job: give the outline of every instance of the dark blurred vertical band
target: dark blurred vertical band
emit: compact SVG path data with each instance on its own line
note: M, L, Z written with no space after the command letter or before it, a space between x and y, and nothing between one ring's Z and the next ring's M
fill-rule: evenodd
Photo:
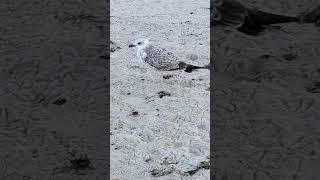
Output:
M106 132L107 142L106 140L107 154L107 166L106 168L108 173L106 179L110 179L110 2L109 0L105 0L106 8L107 19L106 28L106 45L107 43L106 50L106 74L106 95L107 99L106 104L106 119L107 125Z
M213 65L214 65L213 59L214 47L214 38L213 33L214 35L213 20L213 16L211 16L214 12L215 7L213 7L214 4L212 0L210 2L210 179L214 179L214 144L213 117L212 115L214 114L214 100L213 102L214 96L214 69Z

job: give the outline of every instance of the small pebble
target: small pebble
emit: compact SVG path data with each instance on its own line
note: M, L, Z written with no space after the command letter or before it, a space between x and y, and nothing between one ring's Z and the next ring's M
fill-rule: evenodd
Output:
M170 96L172 95L168 92L164 91L160 91L159 93L158 91L159 98L163 98L165 96Z
M64 98L59 98L56 100L51 104L59 105L62 105L66 103L66 99Z
M138 111L134 111L130 114L133 116L138 116L139 115Z
M170 74L167 75L164 75L163 78L165 79L169 79L174 76Z
M285 60L290 61L291 61L297 58L297 56L292 54L285 54L282 56Z

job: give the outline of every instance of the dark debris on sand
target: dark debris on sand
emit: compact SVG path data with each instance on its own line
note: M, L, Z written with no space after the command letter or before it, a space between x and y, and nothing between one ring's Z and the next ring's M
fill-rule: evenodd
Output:
M158 91L159 98L163 98L165 96L170 96L172 95L168 92L164 91L160 91L159 93Z

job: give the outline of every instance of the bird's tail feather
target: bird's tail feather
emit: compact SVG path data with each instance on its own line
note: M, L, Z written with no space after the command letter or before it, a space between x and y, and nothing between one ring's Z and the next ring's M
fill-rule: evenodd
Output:
M203 66L196 66L189 64L188 63L184 71L188 73L190 73L194 70L199 69L210 69L210 64Z
M188 73L190 73L194 70L199 69L210 69L210 62L208 65L202 66L197 66L185 63L186 62L180 61L179 63L179 67L176 69L179 69L183 70Z

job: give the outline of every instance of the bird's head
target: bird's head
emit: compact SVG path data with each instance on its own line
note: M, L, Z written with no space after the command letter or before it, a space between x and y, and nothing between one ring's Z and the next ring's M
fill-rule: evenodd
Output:
M147 39L143 39L141 38L136 40L132 43L128 45L130 46L128 47L144 47L148 45L149 44L149 40Z

